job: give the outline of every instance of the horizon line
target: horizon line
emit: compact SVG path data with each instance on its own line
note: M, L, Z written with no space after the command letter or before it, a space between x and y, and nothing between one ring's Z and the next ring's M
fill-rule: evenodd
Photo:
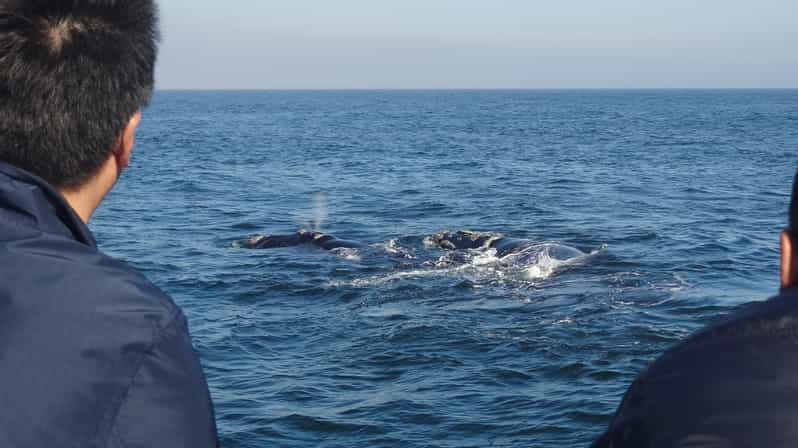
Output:
M773 91L798 90L798 86L790 87L439 87L431 87L373 88L369 87L363 88L248 88L175 88L171 87L163 88L156 87L155 91L234 92L252 92L256 91L287 92L327 92L376 91L389 92L394 91L398 92L407 91L689 91Z

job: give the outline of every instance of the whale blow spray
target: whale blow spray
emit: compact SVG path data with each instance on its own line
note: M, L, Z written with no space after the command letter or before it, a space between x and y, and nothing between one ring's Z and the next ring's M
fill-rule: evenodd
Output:
M321 232L321 228L328 215L327 206L327 195L321 192L313 193L312 202L312 216L311 229L317 232Z

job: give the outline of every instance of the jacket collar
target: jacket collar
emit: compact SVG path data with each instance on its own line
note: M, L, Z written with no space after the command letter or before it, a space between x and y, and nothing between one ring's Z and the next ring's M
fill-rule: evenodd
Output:
M60 193L42 179L28 172L4 162L0 162L0 208L10 212L18 217L18 222L25 223L46 233L57 234L74 239L91 247L96 247L96 242L91 232Z

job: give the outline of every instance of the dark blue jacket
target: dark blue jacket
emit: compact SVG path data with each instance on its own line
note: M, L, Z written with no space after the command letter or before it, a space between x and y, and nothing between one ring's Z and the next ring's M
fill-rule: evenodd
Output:
M57 191L37 177L0 162L0 447L119 447L216 447L216 433L212 405L205 380L192 345L184 316L172 300L133 269L100 253L90 232Z
M798 447L798 288L792 288L767 301L751 304L721 321L702 330L663 354L631 385L607 432L593 444L593 448L661 448L682 447L687 448Z

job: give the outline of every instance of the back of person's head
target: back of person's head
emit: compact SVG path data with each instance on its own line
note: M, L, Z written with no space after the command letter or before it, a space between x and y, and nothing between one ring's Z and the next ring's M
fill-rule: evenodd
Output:
M158 35L157 12L154 0L0 0L0 160L31 172L59 188L68 189L79 187L94 176L108 159L118 139L135 113L147 104L152 94Z

